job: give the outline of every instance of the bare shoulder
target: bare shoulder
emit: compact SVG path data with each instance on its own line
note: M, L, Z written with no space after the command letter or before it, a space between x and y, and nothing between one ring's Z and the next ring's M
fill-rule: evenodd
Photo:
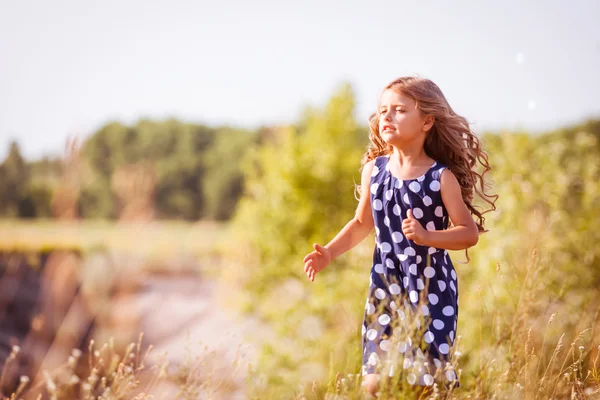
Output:
M443 169L443 170L440 177L440 183L442 187L447 186L453 186L458 185L458 181L456 177L452 171L448 168L447 167Z
M362 173L363 176L370 176L373 170L375 163L376 159L373 159L369 161L363 166Z

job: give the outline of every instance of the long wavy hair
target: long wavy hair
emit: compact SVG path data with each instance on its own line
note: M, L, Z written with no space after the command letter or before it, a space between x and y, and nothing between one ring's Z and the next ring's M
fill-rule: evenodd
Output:
M433 115L434 123L432 127L426 134L424 145L424 150L429 157L447 166L455 175L460 185L463 199L470 212L475 218L480 234L487 231L484 226L485 220L484 214L496 209L495 205L498 195L490 195L485 192L491 185L485 181L485 175L491 169L487 153L483 150L479 139L472 131L467 120L453 111L441 90L435 83L428 79L419 77L409 76L398 78L387 85L382 92L389 89L396 91L415 100L416 104L422 115ZM369 119L370 131L369 136L370 142L361 162L361 170L367 162L381 155L387 155L392 153L393 147L382 139L379 130L379 106L378 111L374 112ZM474 192L490 207L485 210L473 205Z

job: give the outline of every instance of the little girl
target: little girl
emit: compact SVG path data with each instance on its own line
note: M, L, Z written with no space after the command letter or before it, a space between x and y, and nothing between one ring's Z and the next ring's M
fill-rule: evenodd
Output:
M485 194L484 174L490 170L487 156L466 120L453 111L439 87L430 80L418 77L401 77L388 84L381 93L378 110L370 116L370 143L362 162L361 196L354 218L324 247L314 243L314 251L304 257L304 269L310 281L334 259L358 244L375 228L376 234L369 291L365 309L362 331L363 364L362 371L364 388L374 396L377 392L381 373L399 377L408 384L431 388L435 380L447 387L461 386L450 361L456 333L458 312L458 286L457 275L447 251L467 249L477 243L480 232L484 232L484 213L495 209L496 197ZM474 191L491 207L482 213L472 205ZM483 167L481 174L476 170L477 162Z

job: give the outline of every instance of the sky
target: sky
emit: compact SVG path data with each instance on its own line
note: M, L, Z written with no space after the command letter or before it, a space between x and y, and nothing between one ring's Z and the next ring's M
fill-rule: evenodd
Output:
M255 0L251 1L106 0L18 1L0 0L0 156L4 157L10 141L16 138L26 159L61 154L68 135L88 136L111 120L131 124L142 118L162 119L172 117L190 122L253 128L263 125L298 122L305 105L322 106L344 80L352 83L357 99L356 117L365 124L370 113L374 111L381 89L390 81L402 75L418 75L431 79L441 88L453 109L468 119L474 131L527 129L535 133L600 116L600 4L597 0L555 1L386 1L314 1Z

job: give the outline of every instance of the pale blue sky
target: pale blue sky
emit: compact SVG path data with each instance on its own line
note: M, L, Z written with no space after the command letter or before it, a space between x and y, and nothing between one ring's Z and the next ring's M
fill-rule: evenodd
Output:
M89 134L111 119L131 123L141 117L160 118L171 116L212 125L227 123L245 127L297 121L304 104L322 105L340 82L347 79L354 85L358 102L357 117L364 122L375 106L381 87L400 75L417 74L432 79L441 87L453 108L473 123L474 130L525 128L539 131L600 115L600 6L598 1L402 1L304 1L262 0L244 1L108 0L18 1L0 0L0 153L3 157L10 138L17 138L27 158L60 152L68 134Z

